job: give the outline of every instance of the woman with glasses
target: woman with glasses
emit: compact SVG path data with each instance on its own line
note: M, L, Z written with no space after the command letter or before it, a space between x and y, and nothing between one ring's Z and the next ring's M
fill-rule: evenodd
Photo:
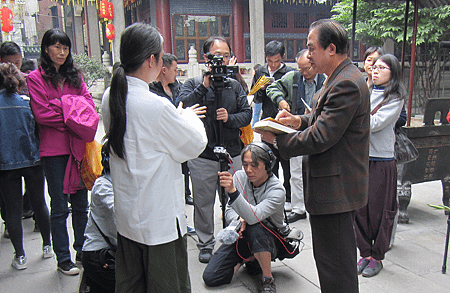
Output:
M386 54L376 59L372 69L372 75L373 87L370 99L371 103L370 137L369 150L369 182L368 205L356 211L355 227L357 242L361 257L357 266L358 273L366 277L376 276L383 268L382 261L389 247L394 221L398 206L396 197L397 173L396 163L394 157L394 149L395 137L394 128L403 106L406 90L401 80L401 67L396 57L390 54Z

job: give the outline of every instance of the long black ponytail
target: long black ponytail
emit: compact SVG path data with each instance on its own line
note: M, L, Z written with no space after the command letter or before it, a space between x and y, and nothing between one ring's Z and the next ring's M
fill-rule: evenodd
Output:
M106 150L114 152L121 159L125 159L124 138L126 127L126 103L128 88L126 76L138 70L147 59L154 55L156 60L159 60L159 56L162 51L162 38L159 32L150 25L141 23L134 23L125 29L121 35L120 54L121 65L114 71L111 83L109 100L110 124L105 137Z

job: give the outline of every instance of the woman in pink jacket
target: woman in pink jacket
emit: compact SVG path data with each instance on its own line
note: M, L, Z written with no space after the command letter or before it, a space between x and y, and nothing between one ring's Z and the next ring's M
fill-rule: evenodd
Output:
M84 232L87 221L87 209L88 205L87 192L81 179L77 180L78 184L74 187L72 174L68 176L69 167L74 165L73 152L84 152L84 145L79 143L75 151L70 143L74 135L65 124L61 104L61 97L65 95L71 95L86 99L86 101L94 106L92 98L79 72L74 66L71 54L71 43L68 35L59 29L50 29L44 34L41 45L40 65L38 69L31 72L27 78L31 100L30 101L31 107L39 128L41 141L40 148L40 154L51 199L51 229L53 248L57 256L58 270L67 275L78 275L79 270L72 261L69 246L69 237L66 222L69 212L69 201L71 205L74 239L73 248L77 251L76 259L81 261L81 254L84 241ZM75 177L80 175L75 172Z

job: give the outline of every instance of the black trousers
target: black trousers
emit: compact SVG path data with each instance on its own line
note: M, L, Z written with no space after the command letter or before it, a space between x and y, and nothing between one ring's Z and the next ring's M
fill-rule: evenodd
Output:
M2 191L2 196L4 203L2 214L6 220L7 226L16 255L20 256L25 254L23 246L22 210L22 202L23 198L22 187L22 178L24 178L26 188L29 193L32 206L36 216L36 221L40 229L43 245L50 245L50 221L48 208L46 204L44 193L44 173L41 165L9 170L0 170L0 188Z
M89 292L94 293L115 293L115 270L104 268L100 265L100 251L83 251L82 256L82 262L84 270L83 274L86 278L86 283L90 288Z
M359 292L358 286L357 267L357 254L355 234L353 226L353 222L355 217L355 211L343 213L324 215L310 215L310 223L312 232L313 250L322 293L355 293Z
M238 239L238 241L230 245L223 244L219 248L213 255L203 273L203 279L206 285L211 287L229 284L232 280L234 273L234 267L238 264L244 262L244 259L251 257L254 253L265 252L270 252L273 260L275 259L279 250L278 240L260 224L256 224L254 225L247 225L246 229L243 233L243 238Z

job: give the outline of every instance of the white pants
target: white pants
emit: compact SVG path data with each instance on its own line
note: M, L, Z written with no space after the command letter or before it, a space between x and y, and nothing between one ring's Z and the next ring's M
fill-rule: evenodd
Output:
M296 156L298 157L293 157L289 159L290 164L290 168L291 176L290 180L291 190L291 200L292 212L299 214L302 214L306 212L304 200L303 186L302 169L302 156Z

